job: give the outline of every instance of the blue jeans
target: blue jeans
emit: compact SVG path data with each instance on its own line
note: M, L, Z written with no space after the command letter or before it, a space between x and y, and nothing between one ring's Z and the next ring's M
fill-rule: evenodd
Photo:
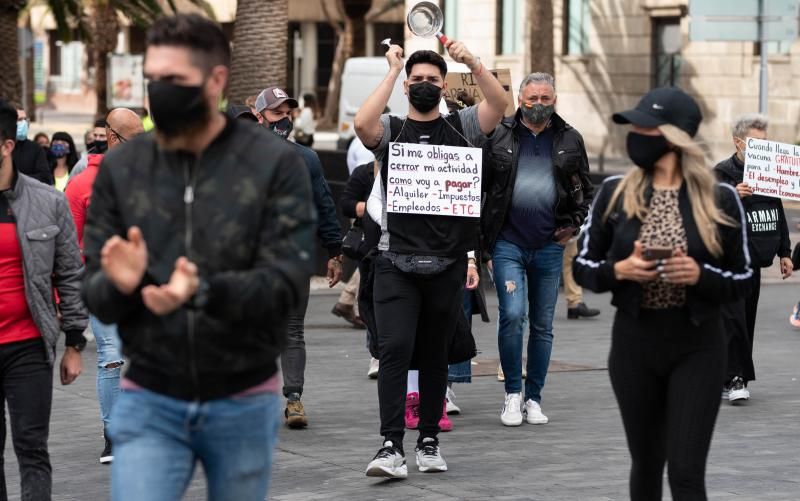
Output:
M121 351L121 341L118 335L116 325L109 325L101 323L95 316L91 315L90 320L92 331L95 338L97 350L97 363L98 367L96 381L96 387L102 420L105 428L109 426L111 411L119 393L121 367L124 362Z
M201 402L178 400L143 389L122 392L113 410L109 433L114 445L111 488L113 501L171 501L181 499L191 479L197 462L201 462L207 479L208 501L262 500L266 498L269 484L273 452L279 424L280 398L278 394L266 393Z
M471 383L471 359L463 362L455 364L450 364L448 367L448 383ZM468 324L472 326L472 296L473 292L465 289L463 294L464 298L463 304L464 308L464 312L467 318Z
M522 364L523 332L528 312L530 313L530 334L528 342L527 377L525 384L525 400L531 399L541 403L541 391L544 385L551 355L553 338L552 325L558 294L564 247L552 241L539 250L525 250L508 241L498 240L493 253L494 278L499 302L498 339L500 358L505 377L505 393L518 393L522 391Z

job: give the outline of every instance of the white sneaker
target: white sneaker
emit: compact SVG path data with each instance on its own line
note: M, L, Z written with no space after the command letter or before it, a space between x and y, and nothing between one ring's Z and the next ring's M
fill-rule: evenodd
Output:
M525 403L525 407L524 411L526 416L527 423L532 424L547 424L549 420L548 417L543 414L539 403L529 398Z
M501 415L501 421L504 426L521 426L523 419L521 409L522 393L512 393L510 394L506 394L504 406Z
M385 441L382 448L378 451L374 458L369 464L366 470L366 476L373 477L379 477L399 479L405 479L408 475L407 465L404 455L395 447L391 441Z
M460 414L461 410L456 404L454 400L455 396L454 392L451 387L448 386L446 394L446 414L450 415L451 414Z
M416 448L416 462L420 472L442 472L447 471L447 465L440 452L438 441L433 438L427 437L423 439L422 444L418 444Z
M367 375L371 379L377 379L379 370L379 360L373 357L371 358Z
M750 396L750 393L745 384L744 380L740 377L736 376L738 377L734 377L730 384L729 390L729 394L728 398L731 403L744 400L749 400Z

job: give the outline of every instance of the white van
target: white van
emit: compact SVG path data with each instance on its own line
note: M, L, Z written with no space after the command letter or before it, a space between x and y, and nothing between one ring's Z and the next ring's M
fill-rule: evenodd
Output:
M385 57L357 57L348 59L345 64L342 76L339 107L338 124L338 149L347 149L350 141L354 136L354 118L359 108L384 79L389 69L388 62ZM405 94L403 83L407 77L403 70L395 83L393 92L388 103L391 115L406 115L408 111L408 100ZM469 72L468 68L462 63L447 61L448 71L463 72ZM448 112L443 99L440 107L443 112Z

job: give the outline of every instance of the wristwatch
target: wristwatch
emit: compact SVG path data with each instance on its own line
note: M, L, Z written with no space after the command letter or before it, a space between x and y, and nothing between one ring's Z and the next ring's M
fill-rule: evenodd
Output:
M71 347L79 352L83 351L87 343L86 339L81 332L76 334L68 334L65 343L65 347Z
M196 310L203 310L207 305L210 298L210 286L207 281L201 278L199 281L198 287L196 291L187 302L186 305L189 309Z

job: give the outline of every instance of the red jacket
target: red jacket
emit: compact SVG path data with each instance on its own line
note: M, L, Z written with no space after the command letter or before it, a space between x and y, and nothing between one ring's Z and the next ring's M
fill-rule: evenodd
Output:
M84 247L83 235L87 212L91 197L92 187L99 171L99 167L103 158L103 154L89 154L87 168L70 181L65 192L73 217L77 231L77 235L81 251Z

